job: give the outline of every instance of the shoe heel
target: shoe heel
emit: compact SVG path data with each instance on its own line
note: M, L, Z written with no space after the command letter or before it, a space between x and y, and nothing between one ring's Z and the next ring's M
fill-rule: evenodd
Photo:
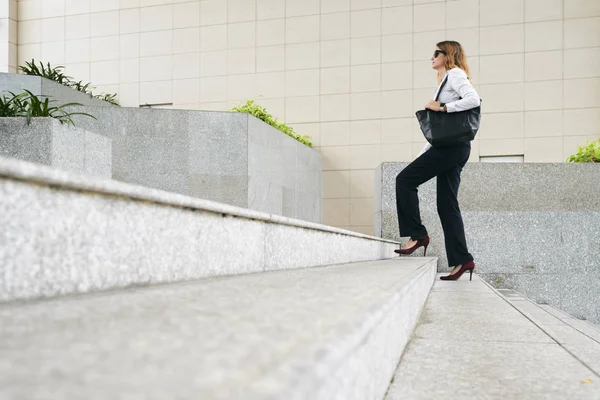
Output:
M473 269L468 270L470 271L470 281L472 281Z
M424 255L423 255L425 258L426 254L426 253L428 245L425 245L424 248Z

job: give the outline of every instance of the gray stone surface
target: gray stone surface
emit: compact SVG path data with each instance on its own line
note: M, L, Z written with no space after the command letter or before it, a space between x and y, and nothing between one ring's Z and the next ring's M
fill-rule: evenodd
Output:
M0 73L0 87L3 93L7 95L11 92L15 94L22 93L26 89L37 95L42 95L42 78L38 77L14 74Z
M88 134L93 135L92 133L69 126L62 125L57 121L50 119L49 124L51 131L51 146L50 150L52 154L52 163L50 166L63 170L84 174L86 170L85 166L86 158L85 152L86 148L86 137ZM42 132L34 132L36 134Z
M249 192L248 179L246 176L237 176L215 175L205 174L207 175L195 174L189 177L189 186L188 191L190 196L206 199L239 207L253 209L257 211L265 212L265 209L258 209L250 206L248 202L248 196Z
M575 318L570 315L563 313L559 310L551 306L547 305L537 305L542 309L555 316L568 325L598 342L600 342L600 326L594 324L588 321L582 320Z
M33 118L29 127L24 118L0 118L0 155L37 163L45 165L52 165L53 161L52 146L52 131L53 125L51 120L46 118Z
M107 136L113 140L113 173L114 179L262 211L317 222L321 221L321 153L307 147L254 117L239 113L149 109L85 107L81 110L96 116L97 120L78 118L77 123L89 130Z
M554 344L503 342L494 343L477 341L466 342L422 340L417 339L409 345L386 400L411 399L436 400L440 399L457 400L486 399L502 400L537 399L597 399L600 393L597 383L598 376L558 345ZM586 385L581 382L592 378L593 384Z
M589 343L583 344L574 344L568 343L563 345L563 347L580 360L591 370L595 371L596 375L600 377L600 346L598 345L590 346ZM597 380L593 382L597 383Z
M248 116L243 114L218 112L187 112L189 120L188 125L190 140L190 169L191 173L218 175L237 176L248 176ZM166 129L159 133L165 135L178 135L180 132L172 132ZM168 114L172 110L161 110Z
M600 343L600 326L588 321L576 318L572 315L563 312L552 306L544 304L538 304L532 299L523 296L511 290L503 289L497 290L518 310L537 324L541 326L559 326L563 328L568 328L588 337ZM555 338L559 343L562 339ZM512 294L507 296L507 292Z
M463 279L457 282L436 281L416 331L403 355L385 400L408 399L444 399L453 400L488 399L492 400L545 399L596 399L600 397L599 373L593 366L593 357L582 358L575 352L558 344L539 324L540 320L532 319L513 307L524 302L523 298L511 301L509 297L505 299L478 277L472 282ZM593 355L600 347L598 342L588 342ZM545 311L541 309L534 313L528 308L532 315L538 316ZM424 336L418 335L425 330L430 333ZM505 318L505 324L498 323ZM591 384L583 383L591 379Z
M0 118L0 156L4 156L46 165L63 170L107 179L111 179L111 144L110 139L70 125L62 124L53 118L34 118L28 125L25 118Z
M516 297L506 297L510 304L535 324L555 341L560 344L575 357L583 363L597 375L600 376L600 327L592 324L586 321L578 320L551 307L546 305L541 306L530 300L524 297L520 298Z
M283 215L283 188L279 185L271 181L267 181L259 178L250 176L248 179L248 208L263 212L272 213L280 215Z
M40 77L14 74L0 73L0 91L11 92L17 94L24 92L24 90L28 90L34 94L40 96L49 96L51 100L56 100L57 105L75 102L88 106L105 107L115 107L108 103L72 89L53 81Z
M554 343L554 341L532 324L516 310L507 306L501 298L494 294L489 294L462 292L432 292L428 300L428 307L423 313L420 324L415 331L414 338L424 339L454 341L478 341L482 340L504 342L549 343ZM485 324L478 315L489 313L485 318ZM475 283L482 285L481 281Z
M600 188L587 186L581 182L592 182L597 180L599 166L594 164L556 163L467 163L461 175L462 179L459 196L459 203L470 211L586 211L596 211L600 209ZM394 184L396 175L409 163L393 162L385 162L380 165L382 182L382 204L384 208L390 205L389 200L394 199L395 193Z
M547 325L563 325L566 323L559 318L543 309L538 305L529 301L525 298L521 297L521 298L514 297L509 299L514 307L525 316L533 321L538 324Z
M251 208L259 210L277 200L277 209L281 210L278 214L317 222L321 220L321 154L273 128L252 116L248 116L248 161L249 191L254 194L251 199L256 203ZM288 197L293 193L294 198L293 203ZM260 195L260 191L270 190L271 192L264 193Z
M353 237L342 240L342 234L332 234L327 232L307 229L298 229L293 226L272 224L267 227L265 246L265 270L300 268L306 266L315 266L395 257L394 248L387 243L375 243L365 241L361 238Z
M475 258L478 271L485 279L501 288L512 288L538 301L552 304L577 317L585 318L600 324L600 298L596 295L600 290L600 189L597 184L600 173L600 166L591 164L513 164L469 163L463 171L459 197L469 249ZM395 202L395 178L407 163L383 163L375 173L376 187L375 225L376 236L400 241ZM427 255L438 256L440 270L448 268L443 235L436 208L435 178L419 188L421 215L432 239Z
M569 272L564 274L552 273L545 274L527 273L486 273L482 275L487 281L499 288L510 288L525 295L540 304L550 304L577 318L586 319L600 325L600 299L597 294L600 290L600 276L596 273L573 273Z
M112 150L111 141L109 138L86 131L85 134L85 148L84 152L85 160L85 174L91 176L108 179L112 178Z
M173 282L216 276L259 272L276 268L294 268L390 258L397 243L321 225L237 208L211 202L111 181L89 179L37 165L0 158L0 259L0 300L28 299L74 293L80 293L139 285Z
M358 400L383 397L435 277L435 260L395 259L384 261L266 273L115 292L105 294L62 298L52 301L0 305L0 384L2 397L8 400L25 398L148 399L257 399L322 400L339 399Z

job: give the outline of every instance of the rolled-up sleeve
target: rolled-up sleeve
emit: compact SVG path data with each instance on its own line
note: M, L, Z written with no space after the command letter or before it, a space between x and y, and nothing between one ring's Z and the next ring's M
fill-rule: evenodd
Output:
M448 113L464 111L478 107L480 104L480 98L468 78L465 72L462 69L456 68L449 71L448 78L448 84L452 87L454 91L460 95L461 99L453 102L447 103L446 105Z

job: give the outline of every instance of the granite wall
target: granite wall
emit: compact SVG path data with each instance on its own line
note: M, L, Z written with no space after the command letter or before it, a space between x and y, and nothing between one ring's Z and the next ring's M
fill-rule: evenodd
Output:
M62 104L76 102L88 106L95 106L114 107L109 103L78 91L53 81L41 77L16 74L0 73L0 94L11 92L17 94L24 92L24 90L28 90L34 94L40 96L47 96L52 100L56 100L58 104Z
M500 288L511 288L541 303L551 304L573 315L600 323L600 258L600 164L516 164L468 163L462 173L459 201L464 220L468 246L476 261L478 273L489 282ZM408 163L382 163L375 173L375 231L377 236L392 240L399 240L395 198L395 177ZM444 247L443 236L436 209L435 178L419 188L420 204L422 219L430 234L432 241L427 255L438 256L440 271L448 268Z
M112 155L110 139L70 125L62 124L57 120L52 118L33 118L28 125L25 118L0 118L0 156L9 157L50 166L59 169L101 178L110 179L112 175L111 159Z
M114 107L81 107L80 111L95 115L96 120L80 116L75 119L78 126L110 138L113 144L113 179L274 214L316 222L321 222L321 154L248 114L240 113Z

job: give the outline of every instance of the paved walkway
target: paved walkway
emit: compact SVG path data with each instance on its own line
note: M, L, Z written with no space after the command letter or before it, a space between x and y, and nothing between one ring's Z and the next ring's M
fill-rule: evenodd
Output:
M600 399L600 329L589 323L575 319L548 306L540 306L510 290L495 291L475 275L472 282L464 278L457 282L436 281L416 330L404 354L385 400L410 399L503 399L555 399L559 400Z

